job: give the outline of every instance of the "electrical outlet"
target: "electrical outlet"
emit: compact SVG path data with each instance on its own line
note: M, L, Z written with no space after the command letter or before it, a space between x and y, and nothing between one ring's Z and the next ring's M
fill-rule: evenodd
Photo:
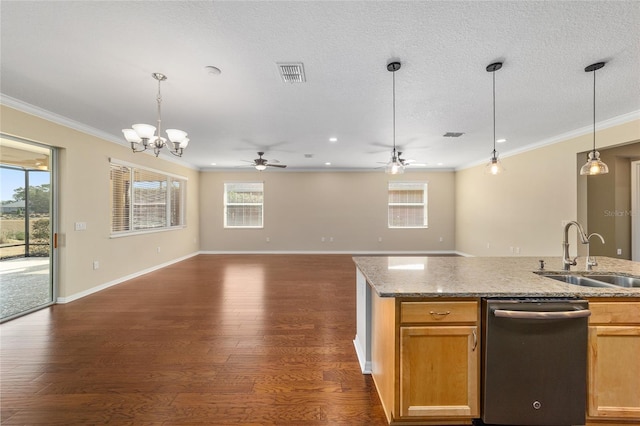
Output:
M266 237L266 241L267 243L270 242L270 237Z
M78 231L82 231L87 229L86 224L86 222L75 222L75 230Z
M378 237L378 242L382 242L383 241L382 237Z
M95 260L93 262L93 269L95 270L99 269L99 261Z
M518 247L516 247L516 254L520 254L520 248Z
M619 248L617 250L617 255L622 255L622 250L623 249Z
M157 253L160 253L161 251L161 247L158 246L157 249Z
M439 242L443 242L444 238L443 240L443 237L439 237Z

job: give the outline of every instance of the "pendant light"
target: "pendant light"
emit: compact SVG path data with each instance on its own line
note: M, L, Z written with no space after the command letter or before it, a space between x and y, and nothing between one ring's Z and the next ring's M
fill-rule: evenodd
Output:
M386 165L385 170L387 174L402 174L404 171L404 165L400 160L396 150L396 146L395 141L396 137L395 122L395 72L401 68L401 62L390 62L387 66L388 71L392 72L393 78L393 147L391 159Z
M485 168L485 171L490 174L495 175L504 171L504 169L499 159L498 158L498 154L496 150L496 127L495 123L496 119L495 108L495 72L503 67L501 62L497 62L491 64L486 67L486 71L493 73L493 149L491 157Z
M608 166L600 160L600 154L595 148L596 119L595 116L595 92L596 70L603 68L605 66L605 62L599 62L588 66L585 68L585 72L593 72L593 146L593 150L589 152L587 162L582 167L580 171L580 175L599 175L608 173Z

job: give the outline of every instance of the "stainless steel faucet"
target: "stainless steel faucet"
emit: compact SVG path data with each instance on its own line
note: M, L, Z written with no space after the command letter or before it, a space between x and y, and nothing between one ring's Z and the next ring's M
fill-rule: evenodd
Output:
M591 271L593 266L597 266L597 262L595 257L591 258L589 252L590 245L591 244L587 243L587 252L586 265L586 269L590 271L590 269ZM588 235L587 240L589 241L592 236L596 236L600 238L602 244L605 244L605 241L601 234L596 233L592 233Z
M571 221L564 226L563 240L563 270L569 271L571 266L577 265L576 258L571 259L569 252L568 232L570 227L573 225L577 228L577 232L580 238L582 244L589 244L588 238L581 224L575 221Z

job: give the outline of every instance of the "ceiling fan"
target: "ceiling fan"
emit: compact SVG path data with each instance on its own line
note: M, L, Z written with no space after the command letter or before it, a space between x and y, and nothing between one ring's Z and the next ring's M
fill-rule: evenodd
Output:
M288 167L286 165L278 164L268 163L268 160L263 158L264 152L257 152L259 158L253 160L254 166L257 170L261 171L266 169L268 167L273 167L284 168Z
M403 167L407 167L409 166L413 163L416 161L412 159L405 159L400 156L404 153L397 150L394 157ZM377 162L380 164L387 164L387 162Z

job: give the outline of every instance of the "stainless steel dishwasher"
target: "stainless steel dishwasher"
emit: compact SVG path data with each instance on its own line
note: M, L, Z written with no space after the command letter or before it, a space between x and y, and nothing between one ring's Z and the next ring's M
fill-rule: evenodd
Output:
M482 419L485 424L508 425L543 425L564 426L585 424L588 318L590 314L587 301L572 299L525 299L488 299L483 301L483 331L484 343L482 381Z

